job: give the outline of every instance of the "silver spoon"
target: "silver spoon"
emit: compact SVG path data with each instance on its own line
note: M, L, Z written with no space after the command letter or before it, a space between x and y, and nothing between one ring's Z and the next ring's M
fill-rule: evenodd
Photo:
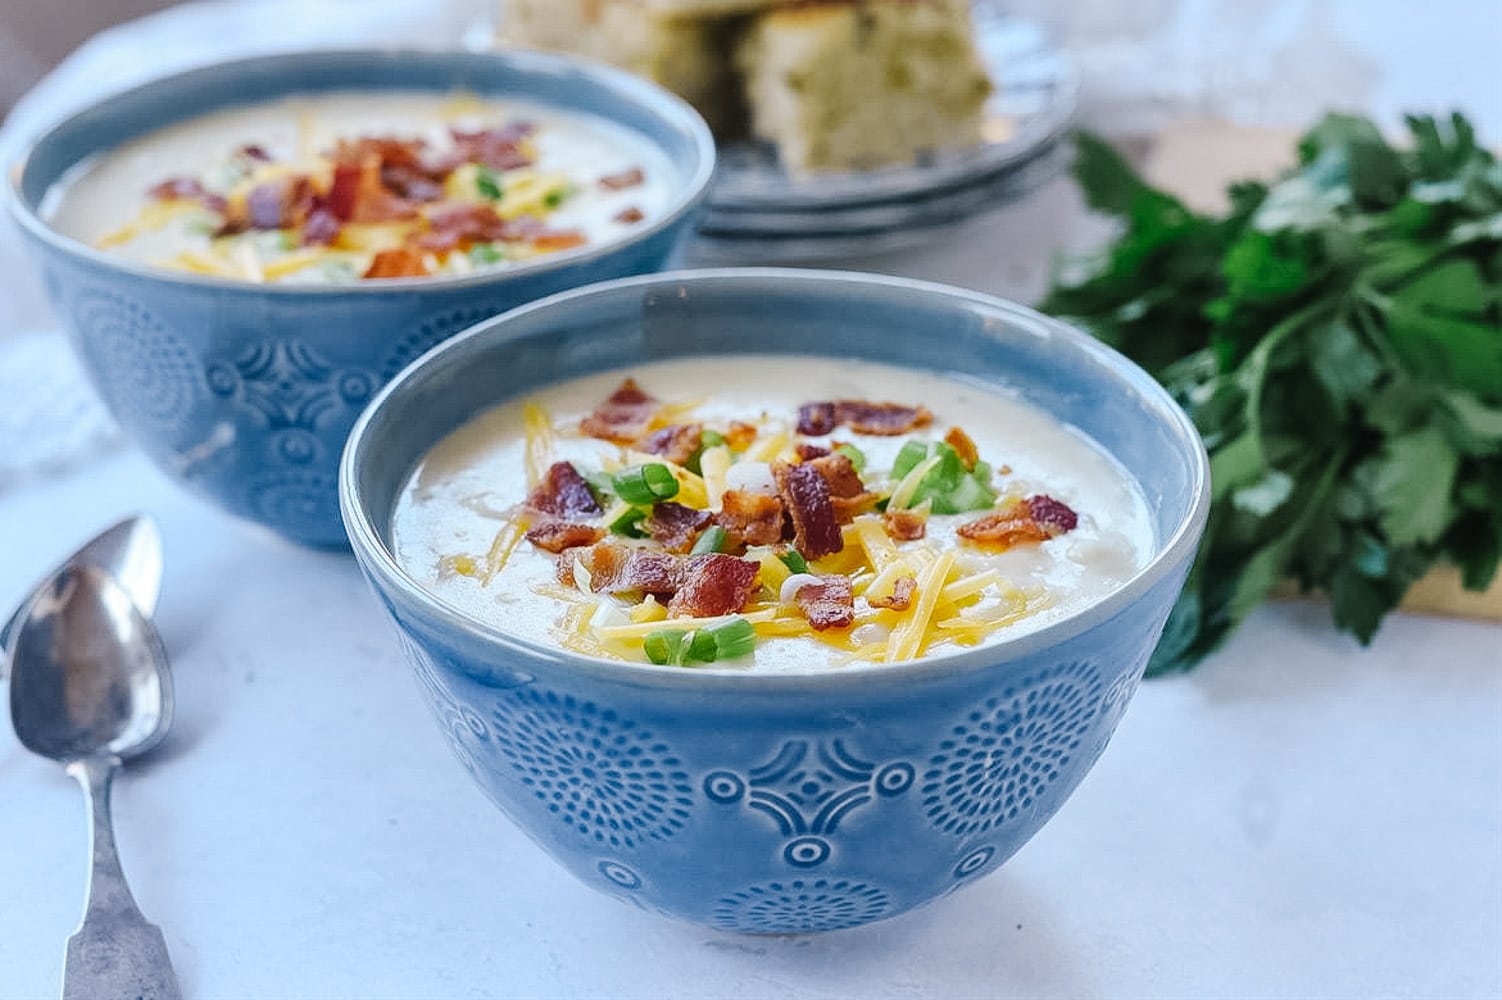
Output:
M138 610L149 620L154 613L161 584L163 562L161 535L156 521L148 515L140 514L120 521L93 538L52 571L35 590L39 590L65 569L78 566L95 566L105 570L126 590ZM13 635L30 604L29 596L0 629L0 681L7 675Z
M92 866L85 917L67 945L62 994L64 1000L108 1000L116 997L176 1000L180 995L161 931L141 915L129 890L116 853L109 804L110 783L122 760L147 751L162 741L170 725L173 704L170 672L164 648L151 623L137 610L125 589L103 570L89 566L66 568L39 591L15 631L10 699L13 726L20 743L32 752L63 763L89 796Z

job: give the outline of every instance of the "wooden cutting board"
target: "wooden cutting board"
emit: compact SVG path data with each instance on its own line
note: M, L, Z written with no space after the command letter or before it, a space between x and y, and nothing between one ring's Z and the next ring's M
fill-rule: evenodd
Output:
M1146 178L1156 185L1175 192L1191 207L1204 211L1222 211L1225 207L1225 185L1238 179L1268 179L1292 163L1298 130L1238 126L1212 120L1178 124L1162 132L1153 142L1143 167ZM1502 620L1502 573L1484 594L1463 589L1459 572L1448 565L1432 572L1412 587L1402 606L1404 610L1422 613Z

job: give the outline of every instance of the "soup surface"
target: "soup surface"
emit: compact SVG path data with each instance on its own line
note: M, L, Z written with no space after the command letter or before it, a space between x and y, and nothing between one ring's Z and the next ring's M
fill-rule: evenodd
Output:
M260 282L345 283L361 279L454 275L514 266L519 262L616 238L659 216L671 200L672 166L647 138L609 121L516 101L399 92L325 94L227 109L165 128L81 164L48 193L42 213L59 232L110 252L164 268Z
M1152 555L1155 537L1144 498L1131 476L1090 440L1003 389L881 365L812 358L681 359L570 381L483 413L442 440L421 460L399 498L392 525L396 558L417 581L468 615L526 639L601 658L802 672L858 662L898 662L1018 636L1090 605L1132 577Z

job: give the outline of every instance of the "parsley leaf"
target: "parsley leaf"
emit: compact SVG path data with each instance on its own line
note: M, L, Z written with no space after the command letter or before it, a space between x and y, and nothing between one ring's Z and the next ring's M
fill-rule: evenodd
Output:
M1329 595L1334 622L1366 643L1416 579L1442 560L1458 565L1467 588L1486 589L1502 561L1502 165L1477 142L1470 124L1459 115L1408 118L1409 142L1395 147L1365 118L1332 114L1298 143L1297 165L1271 184L1241 183L1230 188L1230 209L1220 216L1199 214L1141 180L1105 142L1081 134L1074 171L1089 206L1124 223L1118 239L1088 259L1062 262L1042 309L1080 324L1148 369L1188 411L1212 456L1212 511L1198 556L1148 672L1190 670L1284 580Z

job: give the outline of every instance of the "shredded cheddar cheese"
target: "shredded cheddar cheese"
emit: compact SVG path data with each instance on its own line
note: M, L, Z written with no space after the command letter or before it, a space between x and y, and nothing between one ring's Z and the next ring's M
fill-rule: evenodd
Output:
M910 659L917 655L926 633L943 585L953 564L955 556L953 551L942 552L924 571L917 583L916 602L906 618L893 631L885 659L888 662Z
M523 418L525 439L524 460L526 479L528 490L535 489L542 480L550 463L554 442L552 421L546 410L541 404L529 400L523 404Z

